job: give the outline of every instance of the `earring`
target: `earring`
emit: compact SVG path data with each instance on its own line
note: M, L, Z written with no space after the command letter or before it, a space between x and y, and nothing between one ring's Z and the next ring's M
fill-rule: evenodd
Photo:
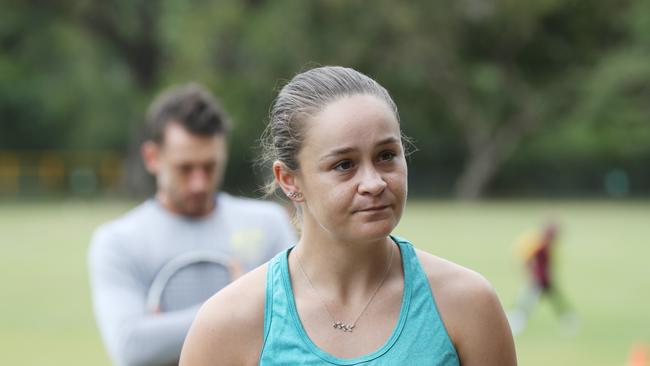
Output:
M291 199L298 199L302 198L302 193L293 191L291 191L286 193L287 197L289 197Z

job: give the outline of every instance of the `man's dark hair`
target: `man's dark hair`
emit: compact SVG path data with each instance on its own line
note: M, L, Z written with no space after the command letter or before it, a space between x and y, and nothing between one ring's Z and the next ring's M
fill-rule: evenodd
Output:
M147 139L159 144L163 144L165 128L169 123L177 123L191 133L198 135L211 136L219 134L227 134L231 128L229 118L217 100L212 94L199 84L193 82L188 84L172 87L162 92L152 103L147 113L145 122Z

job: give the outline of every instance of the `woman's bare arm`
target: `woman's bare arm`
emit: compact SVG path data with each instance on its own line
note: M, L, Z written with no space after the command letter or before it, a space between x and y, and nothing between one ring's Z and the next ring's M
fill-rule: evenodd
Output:
M462 366L491 366L508 366L517 364L515 349L512 335L507 320L500 302L492 286L481 277L463 286L468 294L463 303L458 305L465 315L463 322L457 328L456 334L458 335L457 349Z

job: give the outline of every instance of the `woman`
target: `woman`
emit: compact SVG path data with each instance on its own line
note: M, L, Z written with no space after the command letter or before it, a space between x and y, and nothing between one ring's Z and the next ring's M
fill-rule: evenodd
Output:
M390 236L400 219L407 196L407 169L397 109L386 90L373 80L355 70L339 67L321 67L296 75L280 92L274 104L266 134L269 156L274 159L273 168L275 183L297 206L301 223L301 238L296 246L279 254L267 264L244 276L212 297L202 308L187 337L181 357L181 365L460 365L516 365L516 359L512 337L502 308L491 286L478 274L445 260L415 249L408 241Z

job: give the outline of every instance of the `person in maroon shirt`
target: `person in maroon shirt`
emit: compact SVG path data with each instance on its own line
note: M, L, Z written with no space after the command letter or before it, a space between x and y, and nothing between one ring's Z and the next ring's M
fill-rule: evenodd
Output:
M551 252L557 233L557 226L554 224L549 224L544 230L539 243L528 262L530 273L535 284L538 287L544 292L552 291L551 286Z
M578 327L577 318L563 295L558 289L555 283L552 270L554 249L557 245L557 239L559 228L556 223L548 223L538 235L524 237L520 244L524 246L524 260L530 279L529 283L521 292L516 307L507 314L514 335L520 334L525 328L533 309L542 296L548 299L565 327L572 333L576 332Z

